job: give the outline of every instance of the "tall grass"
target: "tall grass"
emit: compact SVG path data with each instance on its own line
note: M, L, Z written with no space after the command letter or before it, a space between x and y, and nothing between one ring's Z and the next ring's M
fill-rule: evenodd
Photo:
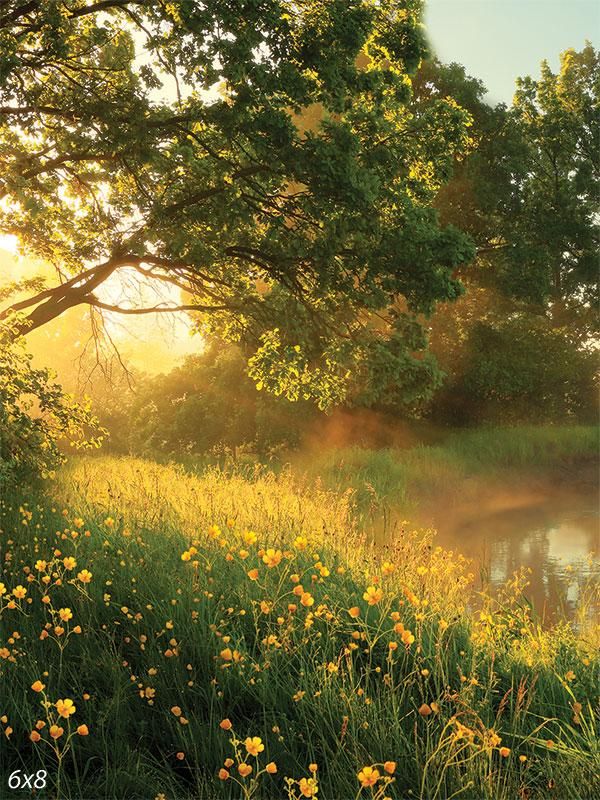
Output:
M313 454L309 458L293 460L295 470L313 477L319 476L327 487L338 491L352 487L359 509L364 512L378 513L388 505L403 510L407 515L432 498L464 491L467 479L500 480L507 477L521 479L525 473L540 476L561 469L571 470L570 481L577 483L579 465L598 460L600 428L593 426L523 426L515 428L492 428L450 433L437 445L374 450L355 446L328 450Z
M465 559L436 547L432 531L401 530L385 550L379 552L364 541L354 523L350 496L259 471L250 479L213 470L197 476L139 460L101 458L74 462L43 497L4 497L0 517L4 593L0 587L0 716L5 735L0 754L0 785L5 787L12 771L48 770L49 787L37 796L76 798L298 798L390 798L590 798L596 795L600 755L594 720L600 671L598 626L593 618L577 630L567 622L542 630L522 597L525 576L517 576L496 599L482 597L473 613L472 577ZM73 699L76 712L61 718L57 700ZM55 739L49 734L52 724L63 730Z

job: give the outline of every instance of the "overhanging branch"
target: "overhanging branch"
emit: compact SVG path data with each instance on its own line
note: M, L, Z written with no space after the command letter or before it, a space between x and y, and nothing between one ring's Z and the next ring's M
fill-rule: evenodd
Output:
M210 312L239 310L239 308L231 305L212 306L200 304L184 304L168 306L163 305L141 308L123 308L119 306L106 303L99 300L95 296L91 295L83 298L83 302L106 311L127 315L140 315L156 313L175 313L189 311Z

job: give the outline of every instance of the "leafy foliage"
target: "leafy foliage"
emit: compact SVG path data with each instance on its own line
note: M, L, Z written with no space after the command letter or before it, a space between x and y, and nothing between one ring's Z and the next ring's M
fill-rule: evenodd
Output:
M253 381L246 374L246 358L237 346L224 344L216 340L209 343L201 354L189 357L180 365L164 376L136 375L133 390L123 381L116 387L99 385L94 394L94 402L99 411L102 423L111 431L107 446L114 452L131 452L148 456L184 459L188 456L208 455L217 456L233 453L238 456L249 450L266 458L280 448L297 446L316 413L315 404L304 401L293 403L265 392L258 392Z
M507 318L475 322L469 330L462 347L461 358L453 364L453 371L446 387L437 399L434 415L458 423L493 421L508 423L531 421L541 422L577 420L594 421L597 417L597 356L593 348L583 348L569 330L556 328L537 316L522 314Z
M550 304L553 316L559 320L577 317L582 306L597 309L600 298L598 279L598 249L600 242L600 230L598 220L598 199L600 187L600 163L598 159L598 142L600 135L599 89L600 83L600 56L589 43L583 51L568 50L562 54L559 74L554 74L544 61L539 80L525 78L519 81L509 124L515 125L523 141L523 158L518 162L513 161L512 191L502 212L502 227L511 246L507 249L502 276L514 295L537 304Z
M399 333L407 325L397 317L430 312L438 300L459 296L461 289L453 271L474 255L470 241L453 226L441 227L430 206L437 190L449 177L455 158L470 148L469 114L450 98L439 98L420 109L410 104L412 75L426 51L419 19L421 3L414 0L334 0L232 2L144 4L124 0L94 5L75 0L21 6L0 21L5 41L0 58L0 155L3 160L2 192L9 201L0 213L0 229L17 235L24 249L51 261L61 269L62 284L23 301L31 328L44 324L78 302L124 313L146 312L131 299L117 306L101 294L104 281L125 269L183 292L182 301L170 306L198 312L201 330L256 349L252 373L257 382L287 395L318 397L322 405L340 401L352 392L352 369L389 344L385 376L409 372L410 393L427 394L431 369L423 370L417 392L418 355ZM285 359L299 343L302 356L291 365ZM398 297L406 298L403 312L388 313ZM264 346L279 335L281 347ZM154 311L164 311L170 303L160 301Z
M539 79L520 78L513 106L491 108L484 103L484 86L457 64L425 63L414 81L415 102L423 104L450 93L472 116L476 150L463 162L456 165L452 179L437 195L435 203L444 222L459 222L478 246L476 259L463 278L467 293L454 304L440 304L430 323L430 348L448 378L445 386L432 402L431 413L440 420L467 422L577 418L588 419L596 407L596 366L598 315L598 191L600 176L596 144L600 132L598 112L598 53L588 44L581 52L567 51L562 54L560 71L555 75L544 61Z
M48 477L64 459L61 442L68 442L77 447L99 447L105 432L99 426L88 404L80 404L63 392L48 369L34 368L21 338L14 339L14 321L0 323L0 486L9 483L27 483L38 477Z

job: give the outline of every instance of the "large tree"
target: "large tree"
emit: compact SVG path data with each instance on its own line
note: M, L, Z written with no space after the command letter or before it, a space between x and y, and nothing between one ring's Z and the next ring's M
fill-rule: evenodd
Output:
M600 55L589 43L581 52L567 50L561 54L559 71L555 74L544 61L537 81L529 77L519 80L507 123L521 140L521 151L516 157L503 159L511 167L505 193L496 209L500 237L507 243L502 264L503 283L513 295L540 308L545 308L554 326L574 325L580 327L584 336L598 331L600 219Z
M592 347L597 344L600 262L598 257L599 231L600 58L589 44L580 52L569 50L562 54L556 74L543 62L539 79L520 78L512 106L489 107L485 102L485 87L456 64L424 63L413 84L415 102L422 104L449 94L473 115L474 152L455 168L452 178L434 199L443 222L459 222L477 244L477 257L462 276L467 292L456 304L440 304L430 323L430 347L448 377L444 391L434 399L436 414L457 420L593 416L595 358Z
M443 219L459 219L478 245L478 256L470 276L501 290L505 296L521 304L520 309L545 318L555 328L569 326L583 340L598 332L600 219L600 54L589 43L579 52L570 49L561 54L559 71L553 72L545 60L538 78L518 78L512 107L486 108L476 96L475 83L456 65L433 69L433 84L451 88L455 97L473 114L477 149L451 183L443 189L437 200Z
M415 313L430 312L436 301L454 298L462 291L454 271L473 256L469 239L452 226L441 227L430 203L468 143L469 114L450 99L441 97L419 109L410 104L411 76L425 52L420 0L234 0L143 2L136 0L11 0L0 4L0 232L17 236L22 250L55 264L59 281L5 308L4 316L19 313L18 329L23 333L47 323L78 303L122 314L198 311L198 325L223 337L252 343L251 372L258 384L291 397L317 396L323 404L346 397L358 373L368 395L406 388L411 402L436 383L435 366L421 352L426 344L414 322ZM103 289L108 279L130 274L178 288L182 302L139 306L133 293L117 304ZM319 123L305 122L315 108Z
M589 334L600 296L598 291L600 230L600 55L589 43L579 52L570 49L561 54L559 70L555 73L544 60L539 78L518 78L512 106L489 107L484 100L485 87L478 80L468 77L461 65L426 62L414 82L416 101L421 104L448 94L470 112L474 120L473 135L477 145L472 155L455 170L453 179L440 191L435 202L444 220L457 222L470 233L478 248L475 269L468 269L471 277L487 271L486 282L502 289L507 296L529 305L529 310L547 317L557 325L580 324L582 335Z

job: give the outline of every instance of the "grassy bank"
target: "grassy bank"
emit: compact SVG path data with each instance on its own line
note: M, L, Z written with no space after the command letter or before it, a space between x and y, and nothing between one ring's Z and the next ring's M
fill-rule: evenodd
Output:
M350 495L297 484L290 475L258 474L251 480L213 470L195 478L176 468L130 459L99 458L74 462L43 497L5 496L1 508L0 711L5 738L0 754L0 785L6 787L12 771L48 770L48 787L39 797L165 798L376 798L569 798L594 797L600 757L593 719L600 673L598 626L586 614L584 592L578 630L566 623L542 631L520 594L523 578L516 579L496 600L482 598L477 615L470 611L472 577L463 558L437 548L430 532L402 530L384 553L371 550L355 527Z
M309 457L292 457L291 462L296 472L304 472L313 479L319 477L328 488L338 491L354 489L359 510L376 512L387 506L402 508L409 514L437 497L465 492L467 481L520 481L525 477L560 477L576 484L579 479L589 480L589 471L584 466L597 464L599 448L599 430L597 426L524 426L515 428L488 428L439 434L436 445L420 445L407 448L369 449L358 446L311 452Z

